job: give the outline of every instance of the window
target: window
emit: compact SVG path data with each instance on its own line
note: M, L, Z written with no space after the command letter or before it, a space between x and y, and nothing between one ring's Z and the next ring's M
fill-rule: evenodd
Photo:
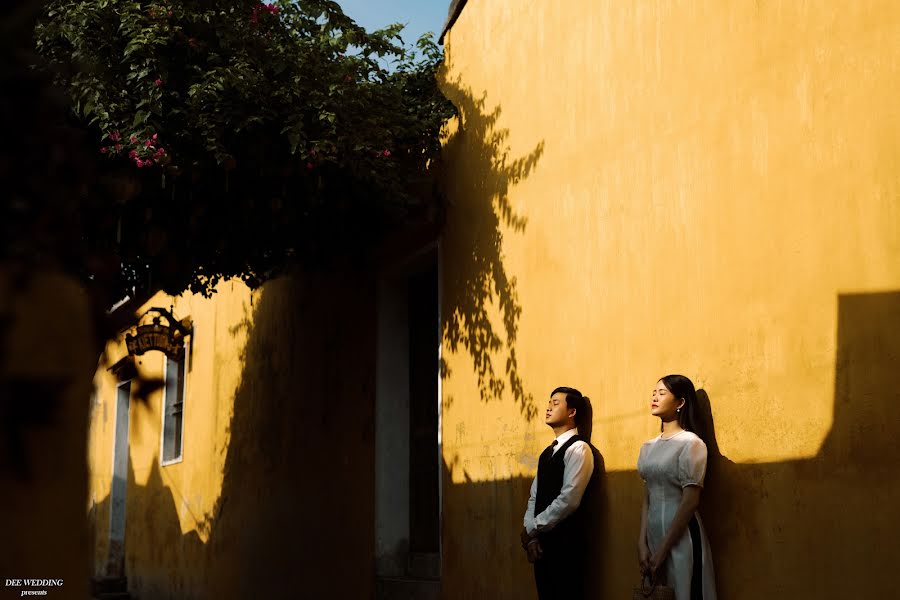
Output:
M127 489L129 454L129 412L131 385L131 380L117 384L115 420L115 434L113 452L113 477L110 489L110 521L108 545L109 551L107 559L106 575L110 577L123 577L125 573L124 538L125 538ZM131 363L123 363L123 367ZM125 371L119 370L120 374Z
M162 451L162 464L181 461L182 456L184 382L185 362L184 357L176 360L166 356L165 383L163 406Z

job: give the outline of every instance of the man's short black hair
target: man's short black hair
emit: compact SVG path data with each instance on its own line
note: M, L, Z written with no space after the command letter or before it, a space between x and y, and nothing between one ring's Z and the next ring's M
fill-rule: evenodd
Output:
M568 408L576 409L576 422L584 411L586 405L587 399L578 389L562 386L554 389L551 393L551 397L558 393L562 393L566 394L566 402Z

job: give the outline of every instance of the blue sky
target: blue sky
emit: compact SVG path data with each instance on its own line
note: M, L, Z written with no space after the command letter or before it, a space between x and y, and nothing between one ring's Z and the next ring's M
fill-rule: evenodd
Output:
M402 34L404 42L412 45L423 32L432 31L438 37L447 17L450 0L336 0L344 12L367 30L378 29L395 22L408 23Z

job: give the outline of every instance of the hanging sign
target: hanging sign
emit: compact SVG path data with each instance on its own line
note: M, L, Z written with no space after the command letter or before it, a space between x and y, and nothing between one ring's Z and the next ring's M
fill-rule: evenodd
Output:
M141 355L154 350L162 352L174 360L180 360L184 355L184 341L185 327L179 323L166 311L151 309L157 312L165 312L170 325L161 325L159 317L155 317L152 323L138 326L133 334L127 334L125 340L129 355Z

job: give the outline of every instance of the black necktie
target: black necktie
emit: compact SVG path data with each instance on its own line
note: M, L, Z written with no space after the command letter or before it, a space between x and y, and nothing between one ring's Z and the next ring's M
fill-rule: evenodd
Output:
M553 457L554 452L554 448L558 445L558 440L554 440L548 447L546 451L546 455L548 461L549 460Z

